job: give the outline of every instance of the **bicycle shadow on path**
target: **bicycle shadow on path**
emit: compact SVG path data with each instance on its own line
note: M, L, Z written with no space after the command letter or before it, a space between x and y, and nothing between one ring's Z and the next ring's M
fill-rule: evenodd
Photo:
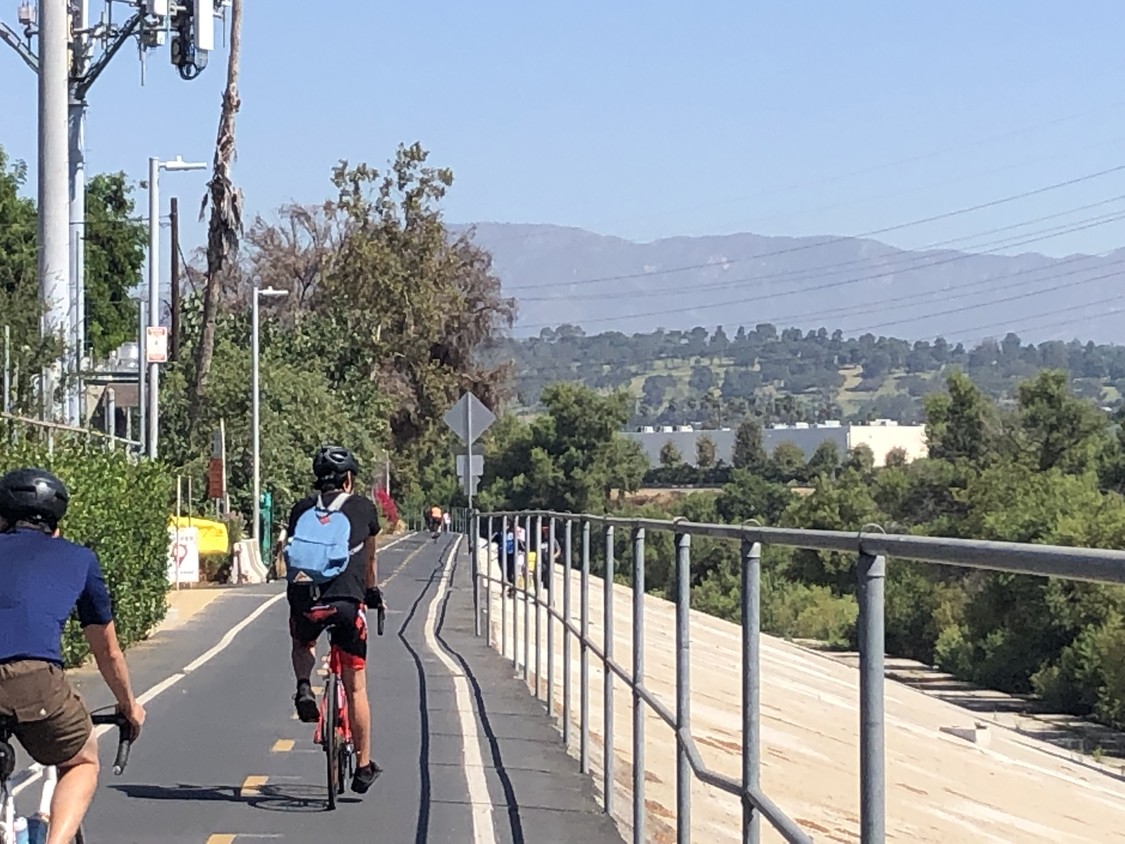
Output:
M139 784L121 784L107 787L130 798L157 801L242 803L252 808L266 811L292 813L327 812L327 796L325 787L298 783L288 784L277 784L267 783L256 787L253 794L242 794L242 785L198 785L181 783L174 786ZM336 799L338 804L362 803L360 798L341 796Z

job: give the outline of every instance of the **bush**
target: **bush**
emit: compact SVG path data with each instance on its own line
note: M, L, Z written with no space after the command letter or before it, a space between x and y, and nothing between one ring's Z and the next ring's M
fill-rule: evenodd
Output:
M61 478L72 494L68 514L60 525L62 535L91 549L98 555L113 601L117 633L123 647L145 638L166 613L169 502L172 482L163 466L145 461L134 463L121 451L112 452L77 444L56 444L51 455L41 446L22 443L0 449L0 472L21 466L36 465L49 469ZM86 643L74 617L64 630L63 655L68 668L81 663L88 654Z

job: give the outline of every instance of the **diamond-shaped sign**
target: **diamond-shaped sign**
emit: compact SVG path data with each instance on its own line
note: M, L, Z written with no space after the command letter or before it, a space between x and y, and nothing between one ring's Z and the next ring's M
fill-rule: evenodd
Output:
M443 420L463 442L474 443L497 418L472 392L466 392L450 410L443 416Z

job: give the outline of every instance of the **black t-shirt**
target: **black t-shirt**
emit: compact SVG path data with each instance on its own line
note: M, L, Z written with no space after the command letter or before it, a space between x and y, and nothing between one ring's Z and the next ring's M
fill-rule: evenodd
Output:
M374 503L362 495L351 494L343 503L340 510L348 519L350 525L349 548L363 545L368 538L378 535L380 528L378 516ZM362 547L358 552L351 554L347 567L340 575L321 588L321 599L346 598L360 602L364 599L366 583L365 556ZM297 502L293 507L289 516L287 533L291 537L294 533L296 524L300 516L316 504L318 498L315 494ZM323 502L327 508L338 493L324 493ZM292 584L290 588L299 587L302 584Z

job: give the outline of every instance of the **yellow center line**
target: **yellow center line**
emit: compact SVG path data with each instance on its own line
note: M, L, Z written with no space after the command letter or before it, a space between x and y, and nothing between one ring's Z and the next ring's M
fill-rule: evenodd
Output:
M259 775L251 775L246 778L240 789L240 797L246 797L260 795L261 786L265 785L270 777Z
M274 744L271 749L272 752L287 752L292 750L295 744L295 740L289 739L278 739Z

